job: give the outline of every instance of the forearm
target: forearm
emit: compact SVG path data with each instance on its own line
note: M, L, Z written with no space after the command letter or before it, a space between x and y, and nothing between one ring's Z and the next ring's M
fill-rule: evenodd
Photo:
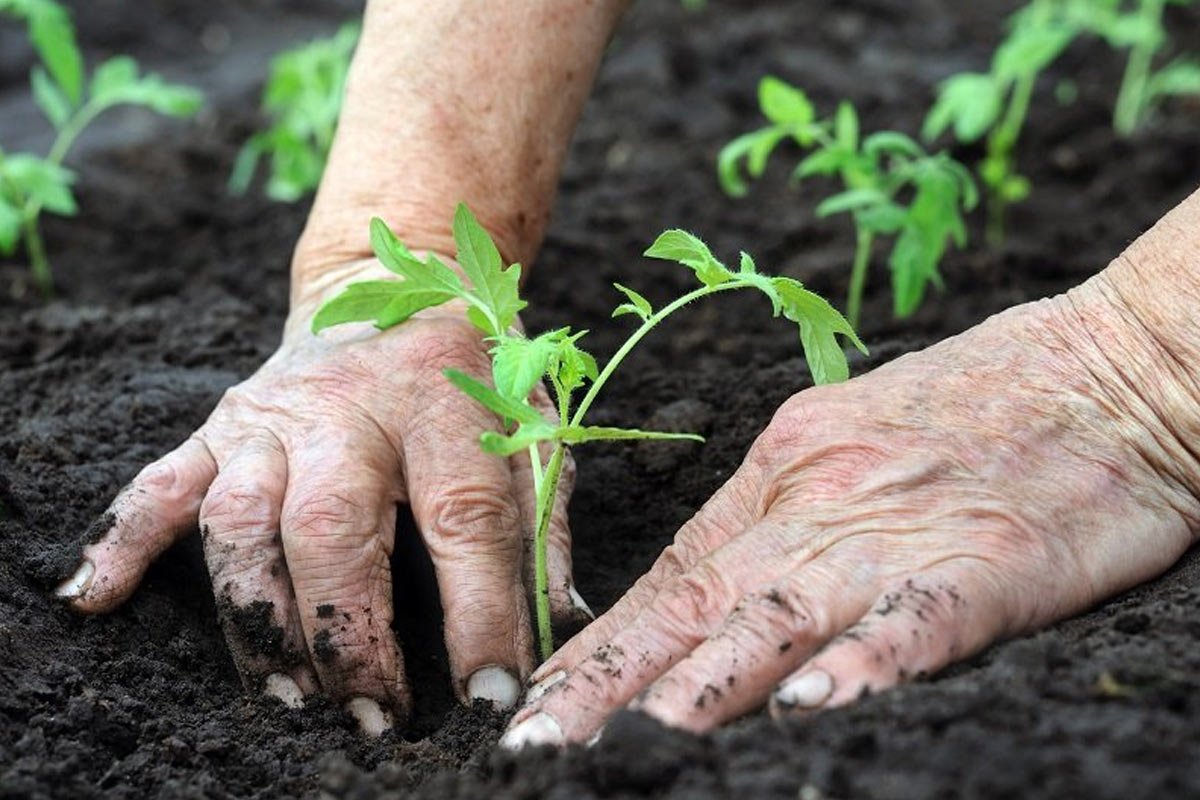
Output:
M494 236L507 259L528 263L542 240L564 155L607 42L627 0L507 0L503 3L451 0L436 3L372 0L367 8L362 39L350 71L342 117L325 174L293 263L293 300L324 294L350 271L345 265L370 255L367 236L369 217L381 216L414 248L453 253L449 222L456 202L467 202Z

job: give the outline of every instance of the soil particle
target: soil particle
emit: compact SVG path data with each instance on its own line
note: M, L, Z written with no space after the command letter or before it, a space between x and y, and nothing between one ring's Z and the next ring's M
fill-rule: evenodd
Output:
M313 653L320 662L327 665L334 663L339 655L336 647L332 643L331 629L324 629L317 632L312 641L312 649Z
M331 604L321 604L316 607L316 613L318 618L323 619L331 618L335 612L335 606Z
M275 619L275 606L271 601L257 600L243 606L237 606L227 597L223 597L218 605L218 610L223 620L236 634L249 655L279 658L285 655L284 648L285 632Z

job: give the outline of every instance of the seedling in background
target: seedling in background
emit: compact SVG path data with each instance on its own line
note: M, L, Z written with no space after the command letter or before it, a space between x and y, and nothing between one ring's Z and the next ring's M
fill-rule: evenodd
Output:
M1191 5L1195 0L1137 0L1132 6L1125 0L1072 0L1069 10L1080 23L1118 49L1129 49L1129 55L1114 113L1113 127L1121 136L1130 136L1144 121L1146 116L1156 103L1172 96L1200 95L1200 61L1193 57L1180 57L1156 70L1153 62L1169 42L1163 19L1166 5Z
M1041 73L1058 58L1082 30L1078 20L1062 12L1061 0L1035 0L1010 17L1008 35L994 54L990 71L986 73L965 73L953 76L941 84L936 102L925 119L922 136L930 142L949 129L960 143L974 143L986 137L986 155L977 170L988 196L987 240L992 245L1003 243L1006 208L1025 199L1030 194L1030 181L1017 171L1015 149L1026 121L1034 89Z
M271 198L286 202L298 200L315 190L320 180L335 133L351 58L359 37L360 27L357 22L344 25L334 36L320 39L280 54L273 59L262 102L264 112L272 121L270 127L254 135L240 151L230 179L230 190L240 194L248 188L262 157L269 156L270 172L265 191Z
M31 70L31 82L34 100L58 133L45 156L22 152L8 153L0 146L0 255L11 256L23 240L28 254L33 280L44 297L53 294L53 279L39 225L42 210L65 216L74 216L79 209L72 190L75 175L62 164L79 135L102 112L119 105L141 106L169 116L182 117L196 113L203 98L195 89L167 83L156 74L140 74L136 61L126 56L113 57L96 68L88 83L72 24L66 10L52 0L0 0L0 10L27 23L30 39L42 63Z
M418 260L379 218L371 221L370 238L376 256L384 266L404 280L376 280L352 284L317 311L312 324L314 332L347 322L371 321L382 330L401 324L418 311L456 299L466 301L468 320L483 333L491 347L492 363L491 385L456 370L447 370L446 375L455 386L506 421L506 433L485 432L480 439L484 452L505 458L525 451L533 464L536 516L534 532L535 614L540 654L547 659L552 651L546 555L547 530L567 447L593 441L652 439L703 439L696 435L586 425L587 415L603 388L641 340L667 317L698 299L730 290L753 289L765 293L775 314L798 324L801 344L816 384L840 381L848 378L848 363L836 336L843 336L865 354L866 350L845 318L823 299L791 278L762 275L749 255L742 252L738 271L729 270L697 237L680 230L668 230L645 252L648 257L673 261L693 270L700 286L657 309L637 291L615 284L625 301L616 307L612 316L633 316L641 322L603 367L578 344L586 332L562 328L529 338L514 327L518 312L527 305L519 295L520 265L504 266L496 246L465 205L459 205L452 223L458 261L470 284L434 255ZM551 421L529 403L529 394L542 379L551 384L558 416ZM542 459L542 445L549 446L549 457Z
M890 130L861 137L858 113L849 102L841 103L832 119L818 119L814 106L803 91L769 75L759 83L759 104L770 125L734 139L719 153L717 174L726 193L741 197L749 191L741 170L756 178L762 175L770 155L781 142L789 139L810 152L792 172L797 182L815 176L839 177L843 190L825 199L815 210L820 217L849 212L856 230L856 246L846 305L847 321L857 329L869 265L877 236L895 236L890 258L894 314L902 318L910 315L920 306L929 283L942 286L938 267L950 241L964 247L967 236L962 212L972 210L978 201L976 187L967 169L945 153L930 155L910 137Z

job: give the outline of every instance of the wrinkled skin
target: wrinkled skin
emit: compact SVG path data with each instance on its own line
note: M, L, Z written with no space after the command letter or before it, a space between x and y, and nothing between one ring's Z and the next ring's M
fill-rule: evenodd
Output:
M83 557L96 569L72 607L87 614L111 610L130 596L150 563L175 540L199 528L223 624L236 664L248 688L269 691L295 706L302 695L319 690L351 705L365 728L386 728L388 711L404 715L411 699L394 633L390 568L398 503L409 504L437 571L456 691L511 706L534 665L528 600L522 572L534 511L528 457L501 460L481 453L477 434L501 428L498 419L450 385L441 372L450 366L484 378L490 373L486 344L458 307L432 308L407 324L381 333L366 325L333 329L316 338L307 329L313 305L302 305L292 315L281 347L251 378L227 391L206 423L178 449L145 468L111 505L112 527L100 541L85 548ZM572 480L569 467L550 533L551 607L559 623L579 617L581 602L572 600L565 500ZM491 670L473 684L470 677L487 667L500 667L511 679ZM535 397L548 405L544 388Z
M1195 462L1158 402L1184 386L1138 386L1116 363L1164 363L1155 340L1128 319L1102 277L1068 295L1011 310L964 334L841 385L805 390L783 405L732 478L696 515L624 598L538 670L528 701L503 741L509 746L588 741L613 711L628 705L681 728L704 730L768 703L776 715L837 706L931 672L1005 637L1041 627L1166 570L1195 540L1200 524Z

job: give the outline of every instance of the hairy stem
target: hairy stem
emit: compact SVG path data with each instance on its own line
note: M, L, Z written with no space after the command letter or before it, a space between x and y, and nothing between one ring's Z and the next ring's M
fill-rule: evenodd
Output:
M853 328L857 329L859 324L863 296L874 236L870 231L860 226L856 226L856 250L851 274L847 300L847 320Z
M54 290L53 279L43 240L38 224L38 217L36 210L32 215L26 210L22 220L25 242L30 261L30 266L33 279L38 290L44 299L52 297Z
M547 560L547 542L548 530L566 449L562 443L557 443L546 465L544 479L537 495L537 522L534 541L535 602L534 607L540 658L544 661L553 654L553 635L550 612Z
M1114 113L1114 127L1118 134L1124 137L1131 135L1138 126L1144 111L1146 90L1150 75L1153 58L1161 44L1161 36L1143 38L1132 49L1126 67ZM1143 0L1139 14L1144 21L1151 21L1156 30L1160 30L1165 0Z

